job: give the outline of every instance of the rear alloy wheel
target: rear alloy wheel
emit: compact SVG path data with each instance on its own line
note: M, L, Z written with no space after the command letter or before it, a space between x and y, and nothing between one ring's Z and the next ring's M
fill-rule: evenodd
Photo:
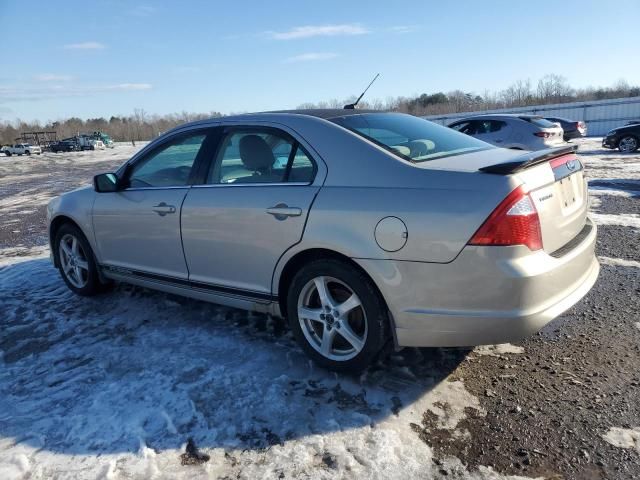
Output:
M335 260L313 261L294 277L288 296L288 310L290 325L305 352L320 365L326 368L339 371L359 371L367 367L379 353L388 337L388 316L386 306L368 278L348 264Z
M621 138L618 144L618 148L620 152L625 153L631 153L637 150L639 146L638 140L633 136L628 135Z
M75 293L84 296L91 296L100 293L106 286L100 282L97 266L90 245L80 230L72 224L64 224L57 232L54 244L57 262L62 278L70 289Z

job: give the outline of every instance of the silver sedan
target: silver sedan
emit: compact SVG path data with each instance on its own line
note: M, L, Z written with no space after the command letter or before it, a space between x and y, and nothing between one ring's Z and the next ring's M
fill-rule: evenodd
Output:
M360 370L385 352L406 346L468 346L517 340L536 331L581 299L595 283L600 268L594 254L596 228L587 215L587 189L582 165L571 147L525 154L493 146L452 130L409 115L351 110L316 110L251 114L207 120L180 126L150 143L115 172L95 176L94 185L61 195L48 204L49 231L53 260L69 288L80 295L94 295L120 281L230 306L286 317L304 351L320 365L337 370Z

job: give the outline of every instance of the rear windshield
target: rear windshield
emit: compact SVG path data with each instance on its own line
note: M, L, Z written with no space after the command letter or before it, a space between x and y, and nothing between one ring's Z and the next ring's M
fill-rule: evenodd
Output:
M494 148L486 143L446 127L441 126L423 119L409 115L388 113L374 113L370 114L353 115L331 119L331 121L342 126L375 143L400 157L413 162L421 162L444 157Z
M538 117L524 116L519 118L521 118L521 119L531 123L539 127L544 128L553 128L557 127L553 123L546 119L542 117Z

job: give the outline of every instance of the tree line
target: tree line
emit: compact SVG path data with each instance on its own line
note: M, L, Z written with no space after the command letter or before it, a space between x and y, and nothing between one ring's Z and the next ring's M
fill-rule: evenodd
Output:
M610 87L598 87L576 88L571 87L566 78L555 74L547 74L534 85L529 79L516 81L504 90L496 91L487 90L480 94L458 90L447 92L425 93L412 97L391 97L384 100L378 99L361 101L358 107L374 109L397 111L417 115L434 115L505 108L584 101L640 96L640 86L631 86L624 80L620 80ZM340 100L336 99L314 103L303 103L298 109L311 108L339 108L354 101L356 97Z
M620 80L610 87L572 88L564 77L554 74L547 74L534 85L530 80L518 80L504 90L498 91L486 91L481 94L459 90L447 92L424 93L413 97L392 97L385 99L363 100L358 106L362 108L396 111L417 115L434 115L502 108L507 108L536 105L640 96L640 86L630 86L625 80ZM70 137L79 133L99 131L109 134L115 141L149 140L174 127L187 122L208 118L221 116L221 112L197 113L184 112L166 115L151 115L142 109L135 109L132 115L104 118L91 118L84 120L76 117L43 123L39 122L26 122L18 120L11 122L0 122L0 144L12 144L23 132L36 131L56 131L59 139ZM356 96L345 99L300 104L297 108L340 108L356 100Z
M97 131L110 135L114 141L136 141L149 140L177 126L189 122L209 118L222 116L221 112L214 112L197 114L187 112L165 115L151 115L142 109L135 109L133 114L125 116L112 116L108 119L102 117L98 118L89 118L85 120L76 117L43 123L39 122L27 122L19 120L12 122L0 122L0 144L12 144L21 136L22 132L45 131L56 131L58 139L68 138L81 133L89 133Z

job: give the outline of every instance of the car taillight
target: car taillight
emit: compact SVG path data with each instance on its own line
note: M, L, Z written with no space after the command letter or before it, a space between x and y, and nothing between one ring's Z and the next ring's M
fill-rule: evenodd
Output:
M539 216L532 199L523 186L519 186L506 197L491 214L469 241L469 245L500 246L526 245L529 249L533 251L542 249L542 237Z
M534 135L538 137L544 138L548 138L552 136L552 133L546 132L535 132Z

